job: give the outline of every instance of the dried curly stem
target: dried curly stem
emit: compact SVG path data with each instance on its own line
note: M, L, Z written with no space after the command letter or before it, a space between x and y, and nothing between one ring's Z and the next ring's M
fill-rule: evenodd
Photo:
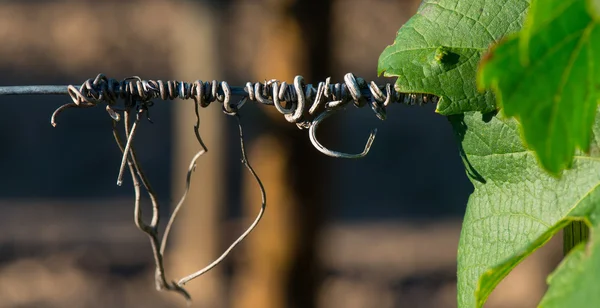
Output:
M200 122L199 108L200 102L196 98L194 101L196 119L196 123L194 126L194 132L198 142L202 148L192 159L190 163L186 177L186 186L182 196L179 201L172 213L170 217L164 232L161 244L160 253L164 255L165 250L167 245L168 237L172 228L172 226L188 194L191 183L191 174L195 171L196 163L197 159L202 155L208 151L208 149L204 143L199 132Z
M220 263L256 226L261 220L266 208L266 193L263 185L260 179L248 161L245 150L242 127L239 115L235 114L238 123L242 158L242 162L253 176L259 186L261 192L262 202L260 210L257 216L253 222L244 233L243 233L214 261L205 267L179 280L177 284L181 287L190 281L200 276L209 271Z
M179 201L172 213L168 222L165 229L162 239L161 243L160 252L163 256L165 251L169 234L176 217L185 201L186 198L189 191L190 186L191 182L191 176L195 169L197 159L201 156L207 151L201 149L192 159L189 166L186 179L186 186L182 196Z
M189 305L191 298L185 289L181 287L174 282L168 282L165 275L162 253L159 250L159 243L156 225L152 225L158 223L158 219L153 218L152 224L148 225L143 222L140 204L140 183L138 176L144 181L147 182L140 169L133 151L129 155L125 156L128 167L131 175L134 188L135 197L134 212L134 219L137 227L149 236L155 262L155 278L156 288L159 290L165 289L179 293L184 297ZM116 128L116 121L113 120L113 135L120 150L125 155L125 148ZM125 126L126 138L129 138L128 115L129 111L125 111ZM150 196L156 195L146 183L144 184ZM153 216L158 215L158 203L153 202L155 213Z
M130 145L129 153L135 170L138 176L145 188L148 193L149 197L151 201L153 213L152 218L150 225L151 228L155 229L156 233L160 219L160 206L158 200L157 195L155 191L152 187L150 183L138 162L135 149ZM140 119L140 115L144 112L143 110L139 111L133 124L130 131L129 126L129 111L125 109L124 114L125 132L128 139L128 144L131 144L132 137L135 129L139 123ZM127 151L127 148L124 149ZM140 212L141 215L141 209Z

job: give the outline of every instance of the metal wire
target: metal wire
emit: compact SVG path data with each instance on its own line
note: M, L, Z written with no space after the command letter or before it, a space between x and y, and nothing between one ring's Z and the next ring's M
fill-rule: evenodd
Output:
M438 98L431 94L412 94L396 92L393 86L389 83L379 87L375 82L367 83L364 79L355 77L351 72L344 76L344 83L331 83L331 78L327 78L325 82L321 82L316 86L305 84L303 76L296 76L292 84L275 80L254 83L248 82L244 87L232 87L225 81L204 81L198 80L193 82L153 80L144 80L136 76L119 81L100 74L95 78L88 79L79 87L71 86L24 86L0 87L0 95L43 94L69 94L73 101L58 108L53 114L51 120L52 125L56 126L56 118L64 109L93 107L102 104L106 104L106 109L113 119L119 120L119 115L116 111L116 103L120 100L125 102L124 108L133 107L148 109L153 103L153 99L171 100L176 98L183 99L194 99L203 108L216 101L222 104L223 111L230 115L236 114L248 100L265 105L273 105L290 123L294 123L301 129L309 129L310 139L317 150L329 156L341 158L359 158L367 155L377 130L372 131L362 153L351 154L330 150L321 144L316 137L316 129L321 122L334 113L345 108L349 103L359 108L369 105L379 119L384 120L386 116L386 108L392 103L399 103L411 105L419 105L430 102L437 102ZM232 104L232 96L243 96L241 100ZM122 162L121 172L125 168Z

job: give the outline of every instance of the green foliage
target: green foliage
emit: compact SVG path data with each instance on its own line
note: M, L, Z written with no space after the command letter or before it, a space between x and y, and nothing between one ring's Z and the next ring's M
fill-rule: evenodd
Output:
M600 120L596 118L600 70L600 48L600 39L596 25L600 1L570 0L561 2L532 0L531 16L520 34L512 33L522 28L529 1L505 0L425 0L415 15L399 31L393 45L387 47L380 56L378 72L397 77L396 90L411 93L431 93L443 97L436 111L448 116L460 144L460 154L475 189L468 202L458 250L458 307L481 307L495 287L514 267L572 221L584 222L590 227L591 236L587 244L582 243L573 248L556 271L548 278L549 288L540 305L544 307L600 307L600 293L596 291L600 268L600 209L597 205L600 200ZM484 71L479 77L480 84L493 87L504 108L497 114L494 93L476 91L477 67L485 51L504 37L508 36L485 59ZM555 174L569 166L558 178L545 171L544 166ZM522 140L522 129L527 142Z
M600 228L596 204L600 199L600 122L595 123L591 150L592 156L578 153L570 170L565 171L561 178L552 177L537 164L534 153L521 143L517 121L498 115L483 115L477 111L449 117L460 143L461 155L475 189L469 200L465 216L459 245L458 266L458 307L481 307L495 286L522 260L545 243L572 220L584 220ZM591 257L587 256L578 261L572 261L572 267L580 267L581 271L593 270L592 265L600 264L600 255ZM552 285L546 297L550 298L563 291ZM577 276L567 278L557 272L554 281L571 280ZM575 294L563 294L564 299L574 304ZM596 302L593 306L566 305L560 307L596 307L600 302ZM597 292L595 284L588 284L589 292Z
M586 151L589 145L591 128L600 94L600 27L589 10L593 7L583 0L548 0L533 2L523 30L497 46L485 56L478 79L481 86L493 88L506 115L517 117L522 125L525 140L529 147L536 152L542 165L553 174L557 174L569 166L577 147Z
M600 293L597 289L598 275L600 271L600 230L596 222L596 227L591 231L592 235L592 241L587 248L583 243L575 247L568 256L548 279L550 287L546 295L541 302L540 307L551 308L576 307L596 307L600 306Z
M442 97L437 107L437 112L444 115L458 114L467 111L475 111L490 112L496 108L494 95L490 92L478 92L476 85L476 70L481 55L486 51L491 43L520 28L528 5L528 1L520 0L499 1L481 0L432 0L423 2L418 11L400 30L393 45L387 47L379 57L378 73L387 76L397 77L396 90L409 93L429 93Z

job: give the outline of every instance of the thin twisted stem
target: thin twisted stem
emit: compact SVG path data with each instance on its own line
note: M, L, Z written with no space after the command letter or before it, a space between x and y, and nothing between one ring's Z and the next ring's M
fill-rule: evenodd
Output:
M262 218L266 209L266 193L262 182L250 164L246 155L241 122L239 114L235 116L238 122L240 143L242 159L241 161L252 175L258 184L261 194L262 201L260 209L255 219L249 227L216 259L211 263L205 267L181 279L176 284L182 287L188 282L200 276L209 271L223 261L228 254L243 240L254 230Z
M72 101L57 108L51 116L51 125L56 126L56 117L66 109L94 107L99 104L106 104L106 110L111 118L113 135L122 155L117 181L121 186L126 166L131 175L134 191L134 221L136 226L149 237L155 265L155 284L157 289L174 291L183 295L189 303L191 297L182 286L217 266L243 240L251 233L261 220L266 210L266 192L260 179L250 164L246 155L242 126L238 112L248 100L274 107L284 116L285 120L309 131L309 137L316 149L328 156L346 158L360 158L367 154L375 137L376 130L372 131L362 152L357 154L350 154L328 149L317 140L316 131L320 123L331 115L351 105L361 108L368 105L380 120L386 119L386 109L391 103L418 104L439 101L436 96L429 94L409 94L396 92L390 83L380 86L373 82L369 83L349 73L345 75L343 83L332 83L329 78L315 86L305 83L302 76L296 76L292 85L274 80L252 83L248 82L244 87L229 86L227 82L208 81L204 82L199 80L189 83L178 81L144 80L136 76L117 81L100 74L96 77L85 81L81 86L16 86L0 87L0 95L69 95ZM242 162L255 179L261 192L262 202L256 217L250 225L220 256L207 266L177 281L168 281L165 273L164 258L169 234L176 218L185 201L191 185L192 174L195 170L197 161L208 149L201 138L199 109L207 107L215 101L219 103L225 114L235 116L238 122ZM163 235L159 238L160 205L156 194L139 163L133 143L144 115L150 122L149 113L154 99L171 100L176 98L193 99L196 117L194 133L201 148L191 160L187 173L185 190L170 216ZM152 216L150 223L144 222L140 199L142 185L151 200ZM123 122L125 144L117 129L117 122ZM232 105L232 96L242 96L241 100ZM124 103L117 107L117 102Z

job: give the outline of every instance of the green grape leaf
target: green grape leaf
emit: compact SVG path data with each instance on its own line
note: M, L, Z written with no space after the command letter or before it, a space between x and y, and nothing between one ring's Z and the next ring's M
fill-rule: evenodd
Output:
M495 98L491 91L480 93L476 86L476 72L480 58L490 45L506 35L520 29L529 4L527 0L471 0L467 1L447 0L424 0L417 12L398 32L394 43L386 48L380 56L378 64L378 74L398 77L395 87L397 91L408 93L425 93L434 94L441 97L436 112L445 115L457 114L467 111L477 111L488 112L495 109Z
M449 118L460 144L460 151L469 177L475 189L469 199L461 233L458 252L458 306L462 308L482 307L492 290L517 264L547 241L570 222L576 220L583 220L590 224L595 233L600 231L600 209L596 206L600 200L600 120L593 124L592 141L588 155L578 152L573 161L572 168L565 171L561 178L557 178L547 173L538 165L534 152L525 147L521 140L519 124L514 118L508 118L501 114L482 114L478 112L468 112L461 115L454 115ZM600 264L599 237L592 236L593 240L585 253L580 246L573 250L550 280L550 287L544 299L544 307L600 307L596 284L579 282L577 273L584 273L589 280L595 275L596 282ZM565 292L564 286L572 284L578 288L578 293ZM589 301L580 305L582 293ZM568 272L561 267L569 267Z
M508 116L517 117L522 125L525 141L529 147L535 151L543 167L552 174L556 175L569 166L577 148L587 151L589 146L591 127L594 121L595 111L600 99L600 28L598 24L595 1L577 0L534 0L531 5L523 30L492 48L481 63L478 81L480 87L493 89L504 113Z

